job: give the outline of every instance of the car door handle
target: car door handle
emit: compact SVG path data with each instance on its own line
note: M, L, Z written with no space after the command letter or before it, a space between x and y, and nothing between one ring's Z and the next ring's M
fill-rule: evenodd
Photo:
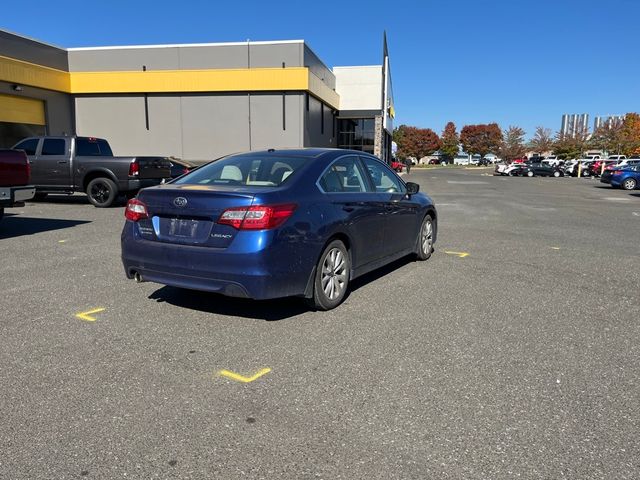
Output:
M355 210L355 207L351 206L343 206L343 210L347 212L351 212Z
M65 160L61 160L63 161L59 161L56 163L61 164L65 164L68 162Z

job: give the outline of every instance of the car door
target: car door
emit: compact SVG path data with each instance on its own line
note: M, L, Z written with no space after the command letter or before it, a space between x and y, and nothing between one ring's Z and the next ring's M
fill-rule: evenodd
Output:
M373 157L361 156L370 178L372 192L379 198L379 202L383 204L385 209L385 223L383 253L387 256L410 249L415 245L418 225L416 214L418 209L418 204L412 201L407 195L405 186L401 179L386 165Z
M369 191L368 181L364 168L356 155L346 155L335 160L323 173L318 181L319 188L325 194L334 218L342 222L348 232L353 245L352 254L353 267L357 269L382 257L383 253L385 210L384 205L376 195Z
M44 138L41 142L35 159L32 163L32 181L35 186L67 187L71 185L71 173L70 162L68 153L69 149L69 139L65 138L57 138Z

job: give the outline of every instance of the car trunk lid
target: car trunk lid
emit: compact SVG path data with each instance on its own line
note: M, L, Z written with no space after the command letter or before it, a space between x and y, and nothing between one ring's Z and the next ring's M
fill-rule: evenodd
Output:
M251 205L254 197L252 193L236 191L219 187L192 185L173 185L169 184L142 190L137 197L147 206L149 218L138 222L139 232L145 239L169 243L219 248L226 248L232 243L238 232L233 226L217 224L217 221L226 209L236 207L247 207Z

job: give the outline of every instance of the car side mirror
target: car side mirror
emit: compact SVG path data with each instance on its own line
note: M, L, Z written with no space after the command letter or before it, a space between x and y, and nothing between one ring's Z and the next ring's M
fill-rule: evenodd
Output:
M417 194L419 191L419 184L412 182L407 182L406 185L407 190L407 194L410 195Z

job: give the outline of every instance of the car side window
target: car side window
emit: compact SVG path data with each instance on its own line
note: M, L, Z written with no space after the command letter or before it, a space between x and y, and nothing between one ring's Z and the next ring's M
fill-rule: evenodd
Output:
M14 148L18 150L22 150L28 155L35 155L39 140L40 139L34 138L28 139L21 142L14 147Z
M358 163L358 158L355 156L347 156L336 160L324 173L319 180L319 184L322 190L326 193L357 193L366 191L364 175Z
M406 191L404 186L393 172L386 165L379 161L369 157L362 157L371 177L375 188L375 193L405 193Z
M44 139L41 154L42 156L51 155L65 155L65 150L66 150L65 146L66 144L64 139Z

